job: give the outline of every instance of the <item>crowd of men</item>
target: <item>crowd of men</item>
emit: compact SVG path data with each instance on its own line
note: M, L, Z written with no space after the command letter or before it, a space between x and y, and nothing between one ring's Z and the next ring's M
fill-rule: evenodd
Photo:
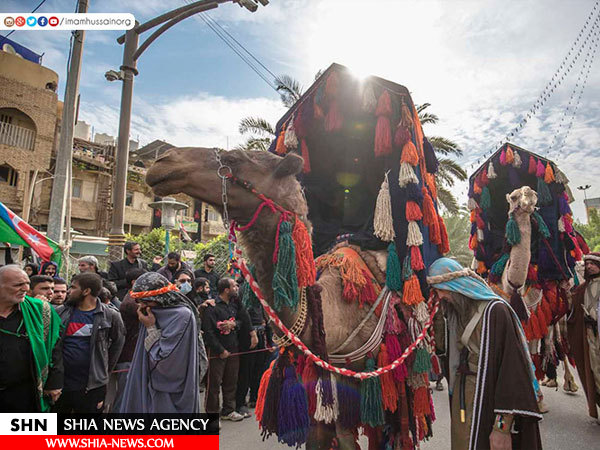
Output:
M91 413L112 412L153 413L218 412L223 420L239 421L251 416L250 409L255 405L260 379L274 353L271 331L261 305L252 305L246 310L238 295L238 281L220 275L215 268L215 255L205 254L202 266L196 270L177 253L169 253L162 267L155 258L151 266L141 258L140 244L128 241L124 246L125 258L110 264L108 272L101 271L96 256L84 256L78 260L78 274L68 281L59 276L58 266L52 262L24 265L12 264L0 267L0 412L32 412ZM205 391L205 403L201 405L200 394Z

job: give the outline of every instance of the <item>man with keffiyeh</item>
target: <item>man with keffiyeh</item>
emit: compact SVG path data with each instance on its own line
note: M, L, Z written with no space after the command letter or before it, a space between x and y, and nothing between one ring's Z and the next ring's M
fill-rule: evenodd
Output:
M29 286L29 277L18 265L8 265L0 268L0 412L48 412L52 403L59 398L63 385L62 349L60 338L60 319L50 303L26 296Z
M446 359L451 412L451 442L453 450L466 449L480 450L529 449L534 450L542 448L538 425L541 416L537 404L539 389L520 322L510 305L492 291L483 279L470 269L463 268L458 262L448 258L440 258L430 266L427 280L434 295L440 300L442 309L447 319Z

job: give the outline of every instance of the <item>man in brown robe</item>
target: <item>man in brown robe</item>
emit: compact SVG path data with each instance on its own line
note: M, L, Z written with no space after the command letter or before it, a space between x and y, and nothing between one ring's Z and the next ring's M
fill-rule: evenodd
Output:
M569 345L586 395L588 406L588 412L591 417L598 419L598 406L600 406L600 349L599 326L600 272L600 253L593 252L584 256L585 271L584 276L585 281L574 290L572 297L572 307L567 322Z
M431 285L433 292L441 301L448 322L446 350L447 358L446 364L451 408L451 446L452 450L509 449L523 449L534 450L542 448L538 425L538 421L542 418L537 403L539 388L519 320L510 306L493 292L482 278L470 269L465 269L457 262L448 258L440 258L431 265L427 281Z

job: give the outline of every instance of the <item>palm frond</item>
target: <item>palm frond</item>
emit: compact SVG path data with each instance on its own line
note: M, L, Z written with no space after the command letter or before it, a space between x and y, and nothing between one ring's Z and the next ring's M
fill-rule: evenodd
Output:
M256 150L267 151L269 147L271 142L271 138L254 137L254 136L247 139L246 142L235 147L234 149L239 150Z
M431 106L431 104L426 102L420 105L415 105L416 110L418 114L420 114L426 109Z
M275 136L275 131L273 126L266 120L262 118L258 117L246 117L241 119L238 130L239 130L240 134L253 133L257 134L261 136Z
M436 124L439 120L439 118L436 114L430 113L423 113L419 114L419 119L422 125L432 124Z
M461 181L467 180L467 174L465 170L455 161L451 159L447 158L441 158L437 161L439 161L438 171L438 175L447 176L451 177L453 179L455 178ZM453 185L453 181L452 183L449 185Z
M452 154L460 157L464 154L462 150L458 144L451 140L443 137L437 136L431 136L427 138L433 147L435 152L444 155L448 155Z
M279 93L284 106L290 107L299 100L302 95L303 91L302 87L298 81L292 77L284 74L276 77L275 80L276 89Z
M451 214L457 214L459 210L459 206L457 201L454 195L444 186L438 185L437 188L438 200L445 209Z

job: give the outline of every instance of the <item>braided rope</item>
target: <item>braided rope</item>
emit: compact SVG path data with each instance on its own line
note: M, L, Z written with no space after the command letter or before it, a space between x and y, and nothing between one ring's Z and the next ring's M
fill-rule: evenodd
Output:
M175 284L169 283L169 284L161 288L149 291L140 291L138 292L130 291L130 296L134 299L144 298L157 296L166 293L170 291L174 291L179 290Z
M349 369L336 367L325 361L316 355L312 353L304 343L284 325L275 312L266 301L256 281L250 272L243 259L235 263L235 264L242 273L244 277L259 300L265 311L270 318L275 324L308 359L321 368L339 375L356 378L361 380L374 377L378 377L393 370L402 364L412 353L424 339L428 330L433 322L433 318L437 311L439 305L437 299L432 299L430 317L423 327L421 332L416 339L404 352L399 358L386 366L369 372L356 372Z

